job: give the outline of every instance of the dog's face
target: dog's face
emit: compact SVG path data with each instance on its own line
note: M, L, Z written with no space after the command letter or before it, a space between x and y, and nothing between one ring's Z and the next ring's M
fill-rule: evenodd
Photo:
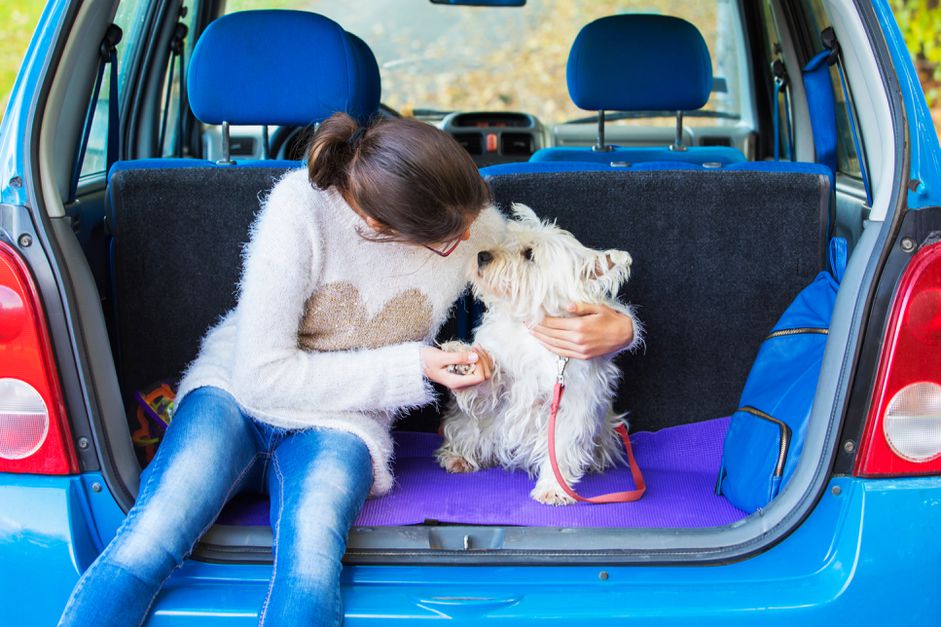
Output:
M538 322L544 315L555 316L564 315L567 305L576 302L602 302L614 296L629 276L632 259L628 253L618 250L597 251L584 246L570 233L552 223L540 221L531 208L515 203L512 208L515 219L508 221L500 243L478 253L471 270L474 293L491 309L497 308L519 320Z

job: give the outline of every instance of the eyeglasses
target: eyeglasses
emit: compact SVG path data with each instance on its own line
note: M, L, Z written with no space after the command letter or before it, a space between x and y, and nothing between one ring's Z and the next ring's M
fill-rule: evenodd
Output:
M428 245L424 245L427 249L442 257L447 257L452 253L463 240L463 234L453 240L443 245L436 248Z

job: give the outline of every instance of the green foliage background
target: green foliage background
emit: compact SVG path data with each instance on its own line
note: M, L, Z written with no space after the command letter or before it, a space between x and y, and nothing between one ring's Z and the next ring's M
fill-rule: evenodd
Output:
M929 103L933 107L941 106L941 41L941 7L938 0L891 0L892 6L910 52L921 77Z
M0 119L5 111L8 97L30 38L45 4L42 0L0 0Z

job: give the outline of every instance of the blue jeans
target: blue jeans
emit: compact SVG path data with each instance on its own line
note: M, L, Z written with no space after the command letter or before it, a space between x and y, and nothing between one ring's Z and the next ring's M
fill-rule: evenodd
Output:
M161 586L212 524L226 502L259 463L267 475L274 540L274 571L259 617L259 625L338 625L343 617L339 580L347 534L367 495L373 479L368 447L356 436L340 431L321 429L285 431L261 423L244 414L234 399L219 388L203 387L189 394L181 403L157 453L146 473L136 502L113 539L78 582L60 620L60 625L94 626L142 625Z

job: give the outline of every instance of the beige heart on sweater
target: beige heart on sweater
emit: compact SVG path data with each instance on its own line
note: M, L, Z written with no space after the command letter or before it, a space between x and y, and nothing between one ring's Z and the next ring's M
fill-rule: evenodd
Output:
M419 289L411 288L398 294L384 304L380 311L370 317L357 288L350 282L336 282L323 285L307 300L298 335L298 345L305 350L330 351L379 348L383 346L424 340L431 331L433 309L428 297Z

